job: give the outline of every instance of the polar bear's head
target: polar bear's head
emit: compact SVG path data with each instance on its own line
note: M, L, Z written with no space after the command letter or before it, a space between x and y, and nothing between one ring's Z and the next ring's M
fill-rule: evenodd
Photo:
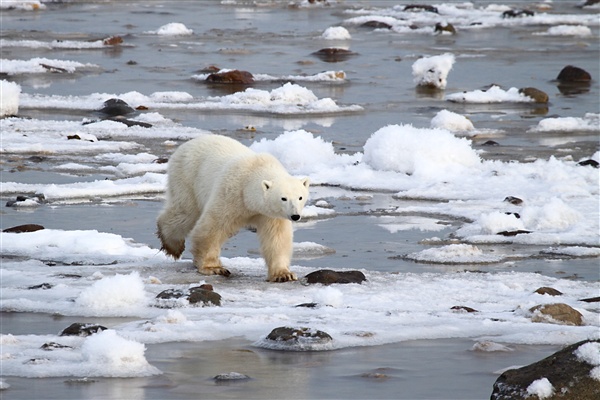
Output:
M296 221L300 220L302 211L306 203L308 196L309 178L298 179L289 177L291 178L280 178L272 180L262 180L262 186L264 193L265 203L267 214L272 217L278 218L289 219Z

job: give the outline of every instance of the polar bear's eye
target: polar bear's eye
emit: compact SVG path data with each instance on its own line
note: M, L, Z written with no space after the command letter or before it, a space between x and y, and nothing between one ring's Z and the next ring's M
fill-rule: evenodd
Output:
M287 198L286 197L282 197L281 200L283 201L287 201Z
M300 202L303 198L302 195L301 197L299 197Z

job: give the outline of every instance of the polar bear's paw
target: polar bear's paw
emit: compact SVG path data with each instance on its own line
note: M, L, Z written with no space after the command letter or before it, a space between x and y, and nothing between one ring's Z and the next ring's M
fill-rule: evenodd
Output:
M271 275L268 280L270 282L282 282L294 281L298 280L296 274L288 270L284 270L278 272Z
M225 268L221 266L217 266L213 267L204 267L198 268L198 270L201 274L208 275L221 275L227 277L231 275L230 271Z

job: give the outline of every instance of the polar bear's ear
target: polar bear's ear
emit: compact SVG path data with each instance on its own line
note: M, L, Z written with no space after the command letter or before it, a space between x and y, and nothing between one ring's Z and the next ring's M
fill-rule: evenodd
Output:
M302 184L307 188L309 187L310 181L308 177L304 177L306 178L301 179Z
M272 181L264 180L263 179L262 184L263 191L267 191L272 185Z

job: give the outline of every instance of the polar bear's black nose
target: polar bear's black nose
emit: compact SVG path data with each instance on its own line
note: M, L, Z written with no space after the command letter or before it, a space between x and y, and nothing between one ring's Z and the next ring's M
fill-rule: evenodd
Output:
M295 214L291 216L291 218L293 221L297 221L300 220L301 216L297 214Z

